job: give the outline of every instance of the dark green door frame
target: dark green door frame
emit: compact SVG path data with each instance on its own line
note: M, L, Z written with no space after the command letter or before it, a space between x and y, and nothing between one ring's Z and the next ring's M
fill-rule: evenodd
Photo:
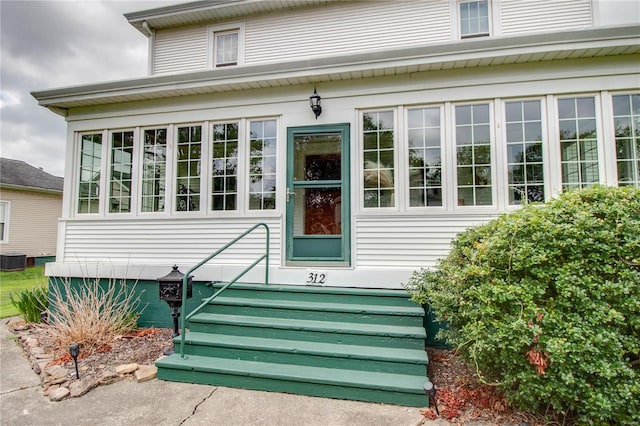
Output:
M307 263L316 262L350 264L350 125L346 123L336 124L299 127L291 127L287 129L287 178L286 227L286 259L288 263L303 262ZM296 176L296 170L304 169L305 165L296 164L296 138L330 138L340 136L340 172L338 177L332 176L326 179L308 179L304 177ZM297 210L306 208L308 194L322 194L323 190L333 197L339 192L340 202L340 233L326 234L304 231L294 217L296 213L295 204L298 203ZM306 210L302 214L307 214Z

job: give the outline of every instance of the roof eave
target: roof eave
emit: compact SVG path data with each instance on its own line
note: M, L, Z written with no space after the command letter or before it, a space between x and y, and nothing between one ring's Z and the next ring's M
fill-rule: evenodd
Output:
M518 57L514 62L525 62L533 60L542 53L564 52L571 51L574 55L583 51L585 56L593 56L594 49L603 52L622 49L631 53L640 53L640 26L629 26L510 37L490 38L364 53L353 55L239 67L234 69L208 70L178 74L170 74L66 88L32 92L39 104L60 113L71 107L123 102L192 94L196 92L207 93L238 90L238 88L261 86L266 87L286 85L289 80L303 80L314 83L330 76L334 79L341 79L345 75L361 73L380 72L390 69L408 68L436 64L454 63L463 68L466 60L475 62L508 57Z

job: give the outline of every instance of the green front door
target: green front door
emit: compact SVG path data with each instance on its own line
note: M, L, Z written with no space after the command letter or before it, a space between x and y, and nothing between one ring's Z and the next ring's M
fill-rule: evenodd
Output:
M338 262L343 265L350 262L349 179L349 124L343 124L319 126L289 128L287 134L287 216L286 220L287 234L287 262Z

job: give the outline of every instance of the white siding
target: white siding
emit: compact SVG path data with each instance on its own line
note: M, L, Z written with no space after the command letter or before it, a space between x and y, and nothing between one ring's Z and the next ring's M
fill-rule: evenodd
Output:
M399 1L358 2L347 4L340 4L320 9L314 8L296 11L279 16L265 15L248 20L246 26L246 63L250 64L311 58L398 47L402 46L406 47L447 40L450 38L450 7L447 1L436 1L409 0Z
M539 0L533 1L511 0L501 0L502 34L509 35L541 31L567 30L588 27L592 25L591 0Z
M1 189L0 194L0 200L10 202L9 221L9 241L0 245L1 253L17 253L24 254L28 257L51 256L56 255L56 242L58 226L57 222L62 212L62 194L50 194L8 189Z
M153 73L157 74L181 71L189 71L206 69L208 65L207 60L207 51L208 47L207 30L206 26L189 27L173 29L161 30L156 31L153 53Z
M133 265L138 264L197 263L214 252L262 220L258 218L248 219L223 219L217 218L189 219L173 218L169 220L139 219L125 220L88 220L68 221L66 225L66 238L64 250L64 262L129 262ZM236 245L220 255L218 263L247 266L264 253L265 244L264 229L259 228ZM269 225L271 233L270 254L273 263L279 263L281 233L279 221L270 221Z
M498 216L498 214L459 215L423 216L365 217L358 218L356 228L356 253L357 257L356 261L358 268L379 267L386 267L416 269L435 266L437 260L446 257L451 247L451 241L459 233L472 226L484 223Z

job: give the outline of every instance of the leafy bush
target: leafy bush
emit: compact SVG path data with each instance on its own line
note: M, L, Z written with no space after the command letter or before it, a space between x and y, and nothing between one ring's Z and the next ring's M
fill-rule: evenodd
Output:
M23 290L18 293L12 293L9 295L11 303L17 310L20 316L28 323L36 323L40 322L42 312L45 312L48 308L48 296L47 287L37 286L32 288Z
M437 269L416 271L406 286L416 302L431 304L440 320L447 320L448 328L441 333L475 366L482 379L500 385L513 404L528 410L551 410L579 424L640 424L640 223L640 189L595 187L569 192L545 205L530 205L478 227L472 228L458 236L448 257L440 261Z
M69 279L61 280L51 287L51 308L49 312L50 324L47 328L49 342L53 347L55 352L60 355L66 353L70 344L74 343L79 344L88 354L111 342L116 335L124 334L136 328L139 315L136 311L139 304L139 298L135 298L133 288L126 285L126 280L109 279L102 283L99 278L93 279L83 279L81 284L74 286Z

